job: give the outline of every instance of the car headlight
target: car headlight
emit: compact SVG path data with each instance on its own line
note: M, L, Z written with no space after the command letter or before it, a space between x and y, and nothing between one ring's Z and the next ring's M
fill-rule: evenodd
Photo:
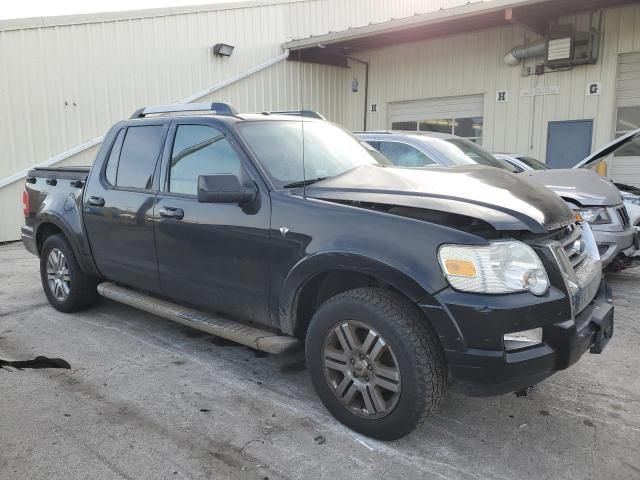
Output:
M604 208L588 208L586 209L580 209L576 210L582 217L586 221L591 224L607 224L611 223L611 219L606 209Z
M640 206L640 196L636 195L623 195L623 198L624 202L630 204Z
M529 291L534 294L541 295L547 291L549 284L547 273L540 259L531 247L519 241L513 240L492 241L486 246L453 245L447 244L440 247L438 254L439 261L444 274L451 286L455 289L470 292L498 294L525 291Z

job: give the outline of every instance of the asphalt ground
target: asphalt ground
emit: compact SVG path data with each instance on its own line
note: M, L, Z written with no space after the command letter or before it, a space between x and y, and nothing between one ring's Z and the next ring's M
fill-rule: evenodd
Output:
M526 397L471 398L449 392L440 413L409 436L396 442L379 442L358 435L333 420L316 397L300 355L268 356L107 300L90 310L68 316L49 307L40 285L37 260L16 243L0 247L0 360L26 360L41 356L64 359L71 369L0 369L0 480L66 479L332 479L543 479L640 479L640 287L640 269L608 276L614 291L616 310L616 334L602 355L586 354L577 364L541 383Z

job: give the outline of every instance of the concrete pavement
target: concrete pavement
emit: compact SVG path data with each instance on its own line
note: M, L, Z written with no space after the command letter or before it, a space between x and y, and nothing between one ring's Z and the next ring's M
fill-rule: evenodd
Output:
M278 357L257 355L251 350L109 301L85 312L66 316L48 306L40 285L37 260L16 243L0 247L0 359L27 359L40 355L65 359L71 366L71 370L0 370L0 480L68 479L312 479L438 478L469 479L621 479L640 478L640 319L640 270L610 276L616 300L616 333L603 355L585 355L575 366L548 379L523 398L512 395L478 400L449 392L440 414L409 436L396 442L384 443L356 435L333 419L316 398L300 355Z

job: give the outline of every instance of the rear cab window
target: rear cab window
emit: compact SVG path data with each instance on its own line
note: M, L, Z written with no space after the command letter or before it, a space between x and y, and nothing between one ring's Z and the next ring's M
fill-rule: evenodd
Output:
M164 136L164 125L144 125L142 126L131 126L120 131L117 136L109 156L105 170L105 178L111 186L127 189L151 190L153 186L154 174L163 144Z
M105 170L105 177L110 185L116 185L117 172L118 164L122 147L123 140L125 135L126 129L121 129L118 133L110 152L107 162Z

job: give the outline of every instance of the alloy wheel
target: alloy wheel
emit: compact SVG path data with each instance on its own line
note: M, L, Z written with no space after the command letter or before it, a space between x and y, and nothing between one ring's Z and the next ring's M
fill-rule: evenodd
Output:
M323 344L322 359L325 378L335 395L343 406L356 415L367 418L381 418L391 413L397 404L401 393L401 379L399 366L393 351L380 334L363 323L354 321L341 321L327 335Z
M63 302L67 299L70 293L71 285L71 279L69 269L65 255L58 248L54 248L50 252L47 259L47 263L46 267L47 271L47 280L50 291L58 301Z

